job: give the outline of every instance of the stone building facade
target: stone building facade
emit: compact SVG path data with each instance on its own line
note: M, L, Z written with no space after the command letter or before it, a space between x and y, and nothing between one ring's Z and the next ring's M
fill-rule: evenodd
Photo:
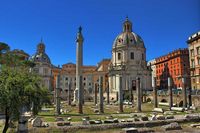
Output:
M123 24L123 29L122 33L119 34L114 41L112 49L112 54L111 63L109 69L109 85L111 93L115 94L116 92L116 97L112 97L117 99L117 97L119 90L120 85L123 89L123 93L128 93L133 90L135 90L136 77L139 77L141 80L141 86L142 90L148 89L152 89L151 82L151 70L147 67L146 56L146 49L144 43L144 42L140 36L133 32L132 31L132 24L127 17L125 21ZM122 81L119 80L122 79Z
M33 69L35 72L41 76L41 81L42 79L41 85L45 87L49 90L52 91L53 89L52 82L53 78L52 71L52 65L50 59L46 53L45 50L45 45L42 40L41 41L37 46L37 50L36 53L29 59L31 60L36 64L34 68Z
M187 41L188 45L189 52L190 68L191 84L192 89L200 89L200 32L198 32L189 37Z
M61 73L62 68L59 66L52 66L52 73L53 77L52 84L54 92L56 88L56 80L57 76Z
M60 86L61 84L62 91L61 95L63 99L67 99L66 98L68 90L68 84L71 83L71 96L73 97L74 90L76 89L76 64L71 63L67 63L67 64L62 65L61 71L60 76L61 74L61 81ZM88 94L92 94L93 90L93 74L96 69L96 66L82 66L82 76L83 76L82 80L83 80L82 84L84 89L84 93L86 97L83 97L87 99Z
M97 84L99 82L97 81L100 75L101 76L103 77L103 84L102 85L103 91L104 93L109 86L108 77L108 68L110 64L110 59L103 59L102 61L98 63L97 68L95 72L95 76L94 77Z
M100 75L103 76L103 88L104 92L105 92L108 82L108 66L110 63L110 59L104 59L96 66L87 66L85 65L81 67L82 71L83 80L82 84L84 89L84 99L86 100L93 99L95 87L97 87L97 91L98 89L98 80ZM61 96L63 99L67 99L68 90L68 84L71 83L71 96L72 100L74 96L74 91L76 88L76 64L72 63L67 63L63 65L62 66L61 68L59 67L54 66L52 72L53 70L53 79L52 83L55 89L55 84L57 75L59 74L61 75L60 80L61 78L60 85L60 86L62 90Z
M178 49L173 51L166 55L159 57L155 59L156 61L155 66L156 64L156 83L158 88L163 89L167 89L168 87L168 77L171 77L172 79L172 87L175 88L182 89L183 86L181 78L184 77L186 77L186 87L190 87L191 86L190 82L189 59L189 53L187 48L183 48L185 49Z

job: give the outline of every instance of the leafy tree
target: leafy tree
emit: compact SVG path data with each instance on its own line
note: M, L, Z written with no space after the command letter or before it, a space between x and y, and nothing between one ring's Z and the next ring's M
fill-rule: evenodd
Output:
M21 108L26 107L26 109L30 110L32 109L33 114L37 114L38 112L41 108L44 103L50 103L50 98L47 89L41 87L40 82L40 77L31 71L31 67L34 65L32 62L19 60L19 58L11 53L7 52L8 53L4 53L3 60L7 60L5 61L4 61L0 68L0 109L5 115L5 125L2 133L6 133L9 127L9 122L19 120Z
M8 44L1 42L0 43L0 64L2 64L3 58L3 54L8 52L10 50L10 46L9 48Z
M6 52L10 50L10 46L9 48L8 44L1 42L0 43L0 54Z

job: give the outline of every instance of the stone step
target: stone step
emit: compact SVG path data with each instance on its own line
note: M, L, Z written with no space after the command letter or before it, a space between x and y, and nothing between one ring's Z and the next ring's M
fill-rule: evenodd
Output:
M138 129L136 128L132 128L134 127L130 128L124 128L122 129L123 133L138 133Z
M183 112L184 110L184 108L180 107L171 107L171 110L174 111L178 111Z
M161 108L155 108L154 107L153 112L158 112L163 113L165 111Z

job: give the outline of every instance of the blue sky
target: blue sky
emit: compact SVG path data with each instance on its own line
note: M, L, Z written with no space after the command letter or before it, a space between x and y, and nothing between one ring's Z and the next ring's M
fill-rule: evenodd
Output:
M122 30L122 24L127 14L133 25L133 31L141 36L144 40L147 51L147 60L149 60L168 53L176 49L187 47L186 41L190 35L200 30L200 0L0 0L0 41L8 43L12 49L22 49L32 56L36 50L36 46L40 41L42 36L44 42L46 45L46 51L54 65L61 65L71 61L75 63L76 57L76 46L75 42L76 34L80 25L83 27L84 45L84 58L83 60L85 65L95 65L104 58L111 58L111 53L112 45L115 38Z

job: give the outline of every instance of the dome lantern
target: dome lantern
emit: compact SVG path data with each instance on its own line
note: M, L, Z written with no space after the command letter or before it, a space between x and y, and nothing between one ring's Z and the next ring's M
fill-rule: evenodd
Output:
M128 17L126 17L126 19L124 23L123 24L123 32L132 32L132 24L128 19Z
M37 62L51 64L50 58L48 56L45 52L45 45L42 40L42 38L40 42L37 46L37 52L29 59L32 60L33 62Z
M37 45L37 52L40 53L45 53L45 45L42 40L41 38L41 42Z
M113 48L120 46L118 47L128 46L141 47L145 48L144 43L141 37L137 34L132 31L132 24L130 20L129 20L127 16L126 19L123 24L123 32L118 35L115 39L113 44Z

